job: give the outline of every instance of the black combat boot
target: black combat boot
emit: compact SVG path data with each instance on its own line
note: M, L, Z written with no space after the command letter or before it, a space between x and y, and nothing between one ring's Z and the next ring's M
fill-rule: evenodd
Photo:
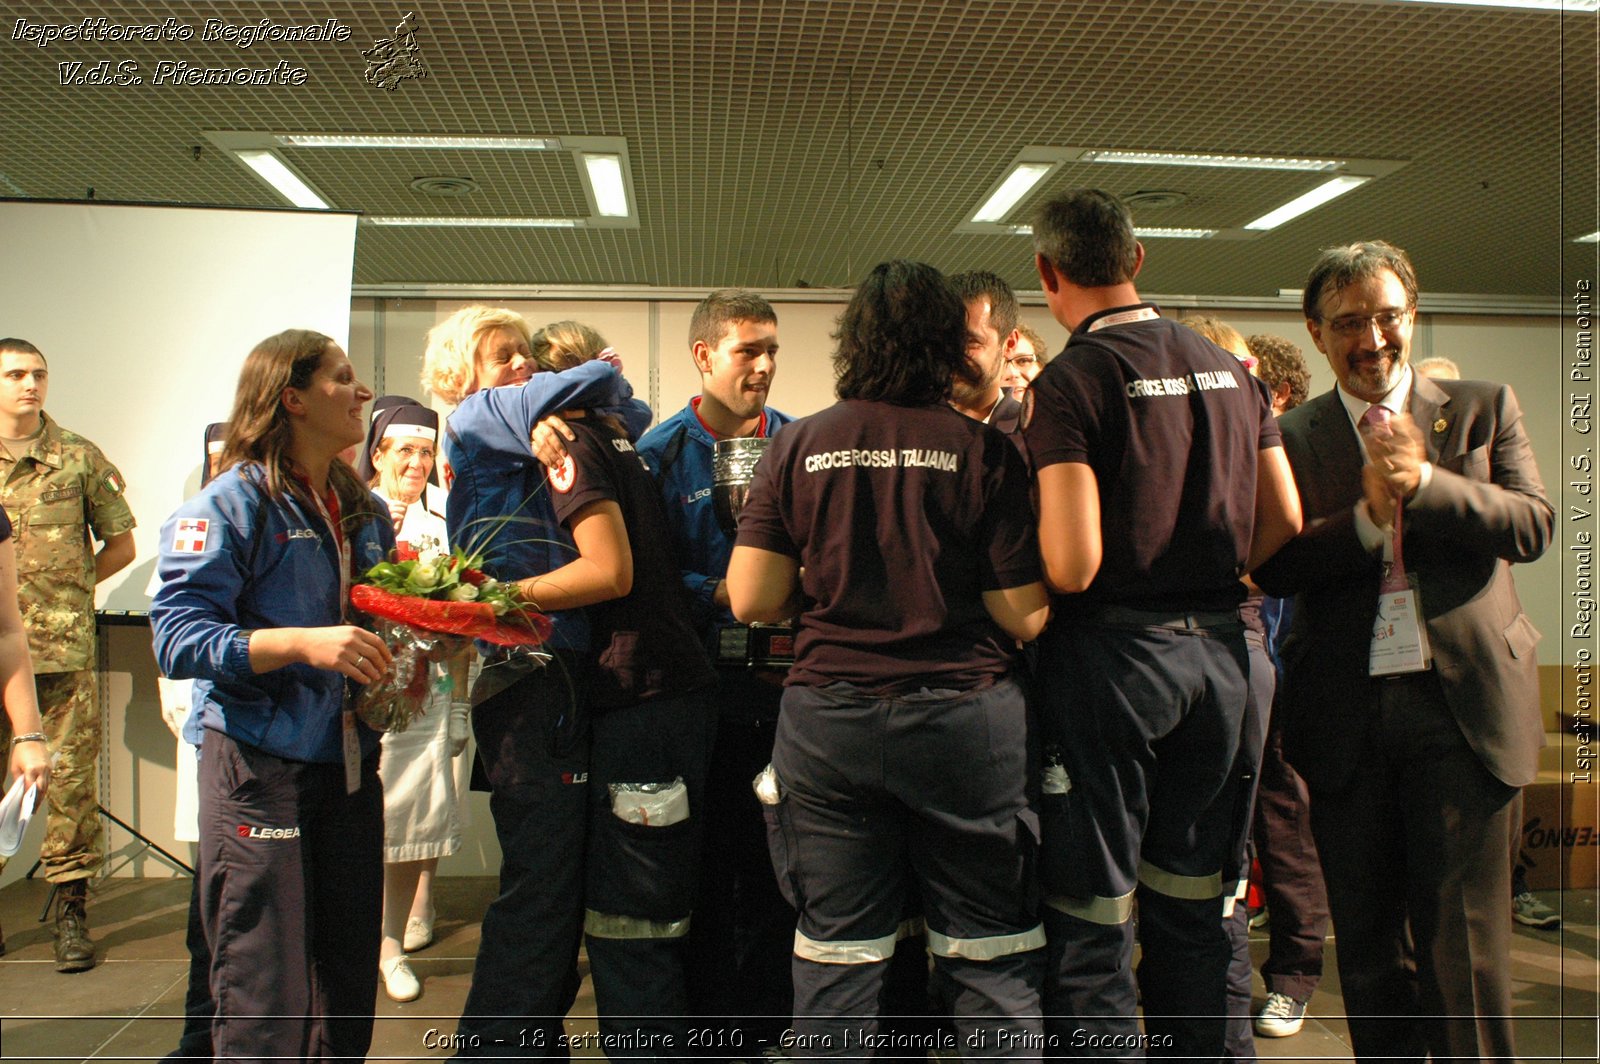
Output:
M96 962L95 945L89 937L85 912L87 889L86 880L80 879L58 885L54 933L56 937L55 950L56 971L66 973L83 971L93 968Z

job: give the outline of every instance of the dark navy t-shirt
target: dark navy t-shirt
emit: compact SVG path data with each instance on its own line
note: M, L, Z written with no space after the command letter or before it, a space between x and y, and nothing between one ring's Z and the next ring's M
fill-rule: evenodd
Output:
M652 698L685 693L712 683L715 677L690 616L690 604L671 550L671 541L656 485L626 435L600 421L568 421L577 438L567 444L569 459L561 466L547 472L553 508L559 521L568 528L579 509L597 501L614 501L622 511L633 559L633 587L627 596L588 607L591 637L587 692L590 704L599 710L633 705Z
M1016 449L1001 433L946 406L908 407L878 402L844 401L785 428L759 463L740 522L737 543L795 557L803 567L804 605L789 684L815 687L842 680L874 692L914 691L920 688L966 690L985 686L1010 669L1015 643L991 620L980 599L984 591L1022 586L1041 579L1036 534L1025 469Z
M1282 442L1263 389L1233 356L1187 327L1166 319L1133 320L1145 307L1124 307L1094 315L1079 326L1063 351L1030 385L1025 434L1035 469L1066 462L1087 463L1096 475L1100 500L1103 553L1100 569L1086 593L1061 599L1057 608L1066 611L1110 603L1151 610L1227 610L1238 606L1246 593L1240 581L1254 526L1257 452Z

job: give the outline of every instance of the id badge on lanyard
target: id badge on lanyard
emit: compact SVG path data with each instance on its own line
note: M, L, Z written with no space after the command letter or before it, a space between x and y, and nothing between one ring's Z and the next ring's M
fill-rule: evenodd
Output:
M341 734L342 756L347 794L354 794L361 786L361 749L354 711L347 699L341 713ZM317 508L335 542L338 556L340 622L346 622L351 582L352 554L349 546L324 502L313 493Z
M1401 509L1396 508L1394 535L1385 550L1393 549L1393 557L1381 586L1369 653L1369 675L1376 677L1395 676L1431 669L1431 652L1420 602L1420 589L1415 575L1406 573L1403 562Z

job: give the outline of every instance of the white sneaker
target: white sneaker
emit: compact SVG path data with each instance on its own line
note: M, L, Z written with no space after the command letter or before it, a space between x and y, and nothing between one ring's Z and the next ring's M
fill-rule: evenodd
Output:
M403 941L403 948L406 953L420 951L434 942L433 920L425 920L419 917L409 917L405 927Z
M1269 994L1265 1004L1254 1020L1254 1030L1258 1036L1272 1038L1293 1036L1302 1030L1307 1005L1284 994L1274 992Z
M1512 903L1512 917L1517 922L1534 928L1547 929L1560 928L1562 921L1560 914L1543 903L1530 892L1525 891L1514 896Z
M402 955L386 961L380 961L379 969L388 997L397 1002L409 1002L417 999L421 993L420 982L410 966L406 957Z

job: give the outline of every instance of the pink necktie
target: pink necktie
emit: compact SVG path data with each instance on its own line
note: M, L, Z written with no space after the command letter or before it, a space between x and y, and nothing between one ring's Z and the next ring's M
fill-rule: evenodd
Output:
M1386 593L1406 589L1408 585L1403 564L1402 539L1402 499L1396 494L1394 501L1393 534L1392 539L1393 563L1380 589ZM1363 429L1381 438L1390 434L1389 421L1393 412L1380 404L1374 404L1367 409L1359 421Z

